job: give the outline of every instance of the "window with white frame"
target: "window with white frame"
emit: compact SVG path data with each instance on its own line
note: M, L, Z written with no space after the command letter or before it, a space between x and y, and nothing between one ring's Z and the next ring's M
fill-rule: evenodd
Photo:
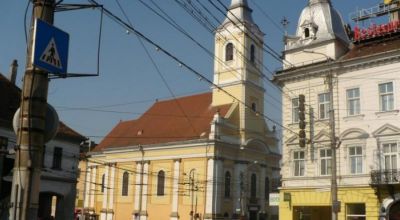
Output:
M295 151L293 152L294 170L294 176L304 176L305 166L305 151Z
M365 205L364 203L361 203L357 204L346 204L346 220L365 220L366 218L366 210Z
M320 149L320 174L323 175L330 175L332 166L331 168L332 153L331 149L325 148L327 149Z
M391 143L386 143L382 145L383 151L384 163L386 171L387 170L397 169L397 153L398 155L397 147L397 143L395 142Z
M292 122L295 123L299 122L299 98L296 98L292 99Z
M318 95L319 113L319 118L322 119L327 119L329 118L330 102L330 94L328 93L323 93Z
M363 162L362 151L362 147L360 146L351 146L347 149L349 149L349 155L350 169L350 173L353 174L361 174L363 169Z
M360 92L359 88L352 88L354 89L349 89L346 91L347 101L347 109L348 116L359 115L360 113Z
M394 102L393 83L391 82L387 82L389 83L385 83L379 84L379 89L380 107L380 111L390 111L394 109Z

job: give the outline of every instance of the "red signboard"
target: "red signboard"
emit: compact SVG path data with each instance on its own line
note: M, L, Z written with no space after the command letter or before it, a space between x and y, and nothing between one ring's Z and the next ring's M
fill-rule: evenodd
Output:
M364 29L360 29L357 25L354 29L354 41L360 41L377 37L382 36L400 31L400 21L396 20L397 21L393 21L386 24L382 24L380 25L374 24L367 28Z

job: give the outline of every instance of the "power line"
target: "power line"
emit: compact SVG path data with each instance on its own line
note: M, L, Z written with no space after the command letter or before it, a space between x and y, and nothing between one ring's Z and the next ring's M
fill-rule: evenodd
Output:
M180 65L184 67L192 73L198 77L199 77L209 84L213 86L220 91L221 91L234 100L236 100L238 103L243 105L249 109L253 109L248 105L230 93L220 86L214 83L199 72L195 70L168 51L140 32L125 22L106 8L103 7L102 10L109 18L123 27L133 32L139 36L147 42L154 46L160 51L162 52L169 57L174 60ZM293 133L297 134L297 133L288 128L283 125L282 125L273 119L267 116L263 113L258 112L254 112L257 114L274 123L279 126L291 131ZM99 4L94 0L88 0L94 4L94 5L99 6Z

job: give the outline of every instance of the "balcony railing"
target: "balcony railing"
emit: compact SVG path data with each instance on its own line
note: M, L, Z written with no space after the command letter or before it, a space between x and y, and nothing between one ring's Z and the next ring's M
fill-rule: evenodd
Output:
M371 185L393 184L400 184L400 170L394 169L390 170L377 170L371 171Z

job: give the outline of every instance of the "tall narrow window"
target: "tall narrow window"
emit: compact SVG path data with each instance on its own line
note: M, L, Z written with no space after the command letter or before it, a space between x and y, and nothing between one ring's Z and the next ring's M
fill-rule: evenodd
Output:
M42 162L41 160L42 164L42 168L45 168L45 164L46 166L45 162L46 156L46 152L47 146L45 145L43 145L42 158Z
M253 63L255 63L255 46L253 45L251 45L250 50L250 61Z
M266 177L265 180L265 200L267 201L269 200L270 186L270 182L268 177Z
M255 112L257 111L257 106L255 102L254 101L251 105L251 109Z
M101 192L104 193L105 185L105 174L102 175L101 188Z
M54 149L53 156L53 161L52 168L55 169L61 169L62 165L62 159L63 149L59 147L55 147Z
M328 93L318 94L319 111L319 118L322 119L327 119L329 118L330 100L330 94Z
M250 194L251 198L256 198L257 192L257 179L256 174L252 174L251 177L251 185Z
M331 173L331 165L332 153L331 149L321 149L320 152L320 174L323 175L330 175Z
M349 147L349 151L350 169L350 173L353 174L361 174L362 172L363 163L362 162L362 147L360 146L351 146L353 147Z
M165 194L165 172L161 170L161 171L158 172L157 181L157 196L164 196Z
M383 153L385 166L385 170L392 170L397 169L397 143L385 143L387 144L383 144Z
M394 109L394 99L393 88L393 84L394 83L391 82L387 83L379 84L380 105L380 111L390 111Z
M305 38L311 37L310 36L310 32L309 28L305 28L304 30L304 34Z
M360 95L359 88L356 88L352 89L348 89L346 93L347 93L347 105L348 111L347 111L349 116L358 115L360 114Z
M298 98L294 98L293 100L292 98L292 122L295 123L299 122L299 100Z
M128 194L129 179L129 175L128 172L124 172L123 174L122 187L122 196L127 196Z
M225 61L229 61L233 60L233 55L234 47L232 43L228 43L226 46L225 51Z
M305 152L303 151L295 151L293 152L294 170L294 176L304 176L305 164Z
M228 170L225 174L225 183L224 196L225 198L229 198L230 197L231 189L231 175L229 171Z

